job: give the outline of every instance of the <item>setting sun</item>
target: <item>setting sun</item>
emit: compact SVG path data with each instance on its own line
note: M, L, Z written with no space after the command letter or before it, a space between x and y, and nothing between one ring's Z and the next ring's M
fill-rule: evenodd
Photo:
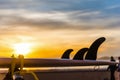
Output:
M20 54L24 55L28 54L31 50L31 44L29 43L18 43L14 45L14 50L15 54Z

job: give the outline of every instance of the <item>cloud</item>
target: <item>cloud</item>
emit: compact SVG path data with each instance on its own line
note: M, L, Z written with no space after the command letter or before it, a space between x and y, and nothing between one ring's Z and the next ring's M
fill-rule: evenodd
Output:
M1 19L0 25L3 26L12 26L16 27L19 26L36 27L44 29L77 29L81 30L96 29L110 29L114 27L115 28L119 28L120 22L119 16L118 14L120 13L118 9L119 9L118 3L115 6L115 2L116 2L120 2L116 0L115 1L114 3L112 0L108 1L103 0L97 1L99 0L79 0L81 1L75 0L54 0L48 1L50 0L39 1L41 0L25 0L27 1L22 0L18 1L19 0L6 0L4 1L0 1L0 21ZM117 11L116 9L117 7Z
M102 46L103 52L100 53L107 53L103 55L119 55L119 47L120 39L117 37L120 36L120 22L119 15L120 13L119 0L68 0L18 0L0 0L0 41L3 45L6 44L10 45L16 42L26 41L29 42L34 42L38 44L39 45L43 44L46 49L47 45L52 51L51 46L52 45L56 51L56 47L59 49L63 48L63 44L64 45L64 49L71 47L78 49L86 46L87 47L89 46L91 42L99 37L103 36L107 39L104 46ZM117 53L115 54L112 53ZM104 54L99 54L102 55Z
M23 10L12 10L8 9L6 10L2 9L4 10L0 10L1 14L0 12L0 18L1 22L0 22L1 24L0 25L3 26L9 26L18 27L16 26L20 27L22 26L33 27L37 27L43 29L48 29L53 30L58 29L56 30L63 29L77 29L81 30L96 29L103 29L116 28L114 27L119 28L120 26L119 27L120 19L117 17L106 17L102 16L103 13L99 11L77 11L67 12L63 12L55 11L47 13L45 12L34 12Z

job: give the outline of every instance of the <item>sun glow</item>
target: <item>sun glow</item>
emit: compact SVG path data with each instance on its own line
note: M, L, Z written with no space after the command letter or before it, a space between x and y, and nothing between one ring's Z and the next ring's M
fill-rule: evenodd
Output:
M18 43L13 45L15 46L13 47L14 49L14 53L19 55L20 54L24 55L28 54L31 50L31 44L29 43Z

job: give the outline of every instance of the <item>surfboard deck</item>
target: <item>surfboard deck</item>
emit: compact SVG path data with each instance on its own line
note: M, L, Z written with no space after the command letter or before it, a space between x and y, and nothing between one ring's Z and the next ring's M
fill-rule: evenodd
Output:
M73 66L88 66L103 65L108 65L119 64L117 62L103 61L88 60L75 60L61 59L48 59L34 58L25 58L24 61L24 67L58 67ZM12 58L0 58L0 67L2 68L6 68L10 67L12 60ZM20 60L18 59L16 59L16 63L15 61L16 65L20 66L18 65L20 65Z

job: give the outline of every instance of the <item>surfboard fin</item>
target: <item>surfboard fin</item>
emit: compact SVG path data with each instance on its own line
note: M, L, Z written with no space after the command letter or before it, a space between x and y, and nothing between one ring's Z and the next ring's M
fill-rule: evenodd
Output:
M84 58L85 51L86 53L88 50L88 48L83 48L81 49L77 52L73 58L73 60L83 60Z
M64 59L69 59L70 55L70 53L74 50L72 49L67 49L63 54L61 58Z
M99 47L105 40L105 38L103 37L101 37L99 38L93 42L91 46L89 48L87 53L85 57L86 60L96 60L97 56L97 52Z

